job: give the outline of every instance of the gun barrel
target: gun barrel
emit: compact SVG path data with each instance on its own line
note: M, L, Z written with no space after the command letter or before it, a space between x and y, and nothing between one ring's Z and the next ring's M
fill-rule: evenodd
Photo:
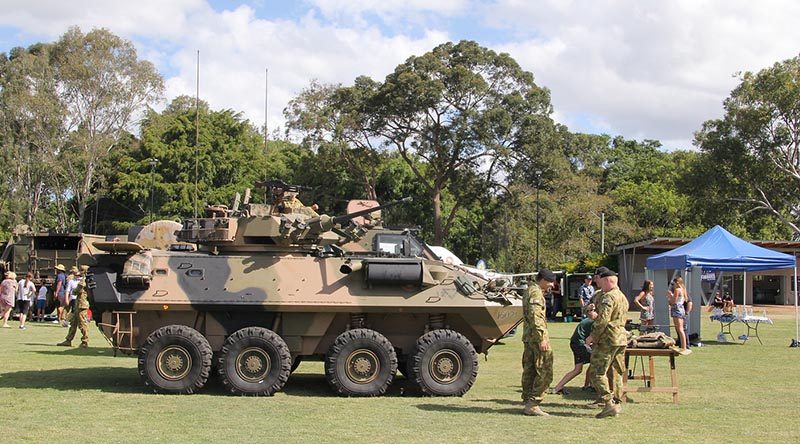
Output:
M409 196L402 199L385 204L370 208L365 209L339 216L333 217L333 224L341 224L350 220L354 218L366 215L370 213L395 206L404 203L411 202L413 198Z

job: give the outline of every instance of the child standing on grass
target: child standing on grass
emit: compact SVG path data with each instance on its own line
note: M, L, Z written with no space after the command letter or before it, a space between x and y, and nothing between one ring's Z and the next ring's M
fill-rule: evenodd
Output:
M38 291L36 302L36 316L39 322L44 322L44 318L47 301L47 297L48 289L46 285L42 284ZM43 281L48 276L42 276Z

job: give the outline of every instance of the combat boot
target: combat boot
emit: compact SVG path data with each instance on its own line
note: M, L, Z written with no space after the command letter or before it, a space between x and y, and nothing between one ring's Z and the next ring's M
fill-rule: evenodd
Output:
M526 402L523 410L523 414L529 416L549 416L549 414L541 410L538 405L536 405L531 401Z
M79 346L81 348L88 348L88 342L82 341Z
M605 406L601 412L596 415L596 418L603 418L607 417L616 416L621 412L621 406L612 402L608 402Z
M603 401L597 400L585 405L586 408L591 409L604 408L606 404Z
M71 347L71 341L66 341L66 340L57 344L56 345L58 346Z

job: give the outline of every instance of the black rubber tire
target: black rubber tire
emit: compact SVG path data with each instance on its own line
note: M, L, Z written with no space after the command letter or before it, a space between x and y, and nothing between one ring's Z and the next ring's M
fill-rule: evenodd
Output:
M478 356L472 344L461 334L452 330L441 329L428 332L417 340L415 351L412 360L412 378L420 388L424 394L438 396L462 396L470 389L476 380L478 369Z
M200 390L208 380L212 358L212 350L206 338L193 328L181 325L169 325L158 329L149 335L139 350L138 369L140 376L145 384L157 393L174 394L191 394ZM179 367L173 370L163 366L169 365L169 360ZM174 375L165 375L170 371L174 371Z
M345 396L378 396L384 394L391 383L397 370L397 358L394 348L387 338L374 330L366 329L354 329L345 332L338 336L331 347L325 359L325 373L331 387L339 394Z
M225 389L233 394L252 396L271 396L282 388L288 380L291 372L291 355L285 342L279 335L268 329L260 327L248 327L237 331L229 336L221 348L217 365L218 373ZM256 367L252 370L246 367L245 358Z

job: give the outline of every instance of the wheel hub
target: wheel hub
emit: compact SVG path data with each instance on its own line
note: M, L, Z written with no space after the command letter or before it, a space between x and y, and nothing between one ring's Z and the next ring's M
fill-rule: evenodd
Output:
M188 374L192 367L192 359L190 354L184 347L177 345L172 345L163 349L158 355L156 361L156 367L160 376L167 380L174 381L180 380Z
M346 359L346 372L348 379L357 384L368 384L376 379L380 371L380 363L378 357L373 351L366 349L358 349L349 354Z
M437 352L432 358L430 362L429 368L431 376L437 383L444 384L449 384L459 379L463 366L462 360L458 354L452 350L446 349Z
M268 353L260 347L251 347L245 349L240 352L236 359L236 369L238 376L247 382L256 383L262 382L269 373L271 366L271 360Z

